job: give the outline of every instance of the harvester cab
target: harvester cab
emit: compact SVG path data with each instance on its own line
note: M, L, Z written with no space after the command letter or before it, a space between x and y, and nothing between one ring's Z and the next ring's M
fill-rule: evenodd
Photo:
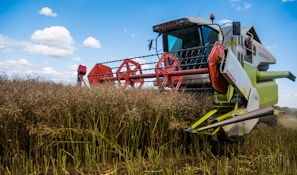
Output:
M259 117L274 115L274 110L272 106L278 103L278 87L275 81L276 78L288 78L295 82L295 76L288 71L268 71L270 64L275 64L277 59L263 46L253 26L245 27L241 27L239 22L234 22L226 27L222 27L207 20L199 17L189 17L170 21L153 26L153 31L157 33L162 38L163 52L150 55L107 62L96 64L88 75L89 85L94 86L106 83L123 88L143 88L153 86L162 89L167 88L173 91L181 89L193 91L206 92L212 91L214 96L215 109L209 112L188 128L184 130L191 133L202 133L212 135L223 132L229 137L235 136L239 136L250 133L254 126L258 123ZM85 72L85 68L80 64L78 81L83 81L82 77ZM215 15L211 15L212 22ZM151 48L152 43L148 44Z

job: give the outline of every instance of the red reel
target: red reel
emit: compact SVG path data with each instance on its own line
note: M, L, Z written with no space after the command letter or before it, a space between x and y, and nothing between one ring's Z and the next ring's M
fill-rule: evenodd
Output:
M179 60L174 56L168 53L164 53L156 65L156 70L155 68L157 82L159 87L159 88L163 88L167 86L168 86L172 89L170 90L178 90L180 87L182 83L182 76L177 76L169 75L172 73L176 71L180 71L181 70L180 67ZM161 76L163 76L163 80L160 79Z
M141 88L144 83L144 78L131 79L131 76L140 75L142 75L142 71L141 66L139 63L129 59L125 59L119 67L116 72L118 83L120 87L125 88L129 85L134 88ZM126 82L122 83L122 81L123 80Z

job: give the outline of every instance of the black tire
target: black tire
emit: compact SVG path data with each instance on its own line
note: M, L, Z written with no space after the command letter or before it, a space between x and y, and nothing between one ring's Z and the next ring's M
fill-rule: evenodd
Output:
M278 120L278 116L276 115L271 115L267 116L261 117L260 116L259 121L258 123L263 123L268 125L269 126L277 126Z

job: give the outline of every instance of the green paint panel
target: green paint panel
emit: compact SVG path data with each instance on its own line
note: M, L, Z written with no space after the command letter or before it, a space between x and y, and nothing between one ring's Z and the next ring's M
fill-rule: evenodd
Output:
M265 81L267 82L263 82L257 83L255 87L258 91L258 92L260 99L260 108L274 105L278 103L278 88L277 84L273 81Z
M248 75L252 84L257 90L259 95L260 101L260 108L269 106L274 105L278 103L278 86L275 82L274 80L267 81L257 82L257 74L259 74L259 72L257 69L257 68L250 66L252 65L244 64L244 68ZM273 77L277 78L277 76L284 76L284 72L275 72L271 73L261 72L261 75L267 77Z
M288 78L290 74L288 71L260 71L262 72L257 72L257 78L259 81L263 80L261 81L266 80L271 80L275 78Z
M252 65L244 64L244 68L246 72L247 73L250 80L253 86L257 85L256 84L257 78L256 80L257 68L250 66Z

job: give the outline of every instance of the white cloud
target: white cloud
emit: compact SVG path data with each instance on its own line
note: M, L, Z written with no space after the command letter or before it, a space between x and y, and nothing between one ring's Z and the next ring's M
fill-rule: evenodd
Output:
M43 59L42 64L49 64L49 61L48 60L44 60Z
M47 80L55 82L61 82L63 83L75 85L76 81L76 77L78 65L65 65L64 69L60 70L56 70L54 67L47 65L48 66L33 64L26 59L24 58L20 58L22 59L11 59L3 61L2 62L0 58L0 75L3 74L11 78L26 78L30 77L34 78L35 77L41 80Z
M297 108L297 92L289 94L280 94L279 96L279 100L278 105L282 107L286 107Z
M240 6L236 6L235 10L236 8L236 11L238 11L242 10L242 7Z
M74 42L72 37L69 31L65 27L61 26L50 26L52 27L45 28L42 30L37 30L32 34L31 39L32 41L37 43L27 43L26 42L24 51L33 54L47 55L48 56L61 57L73 54L75 47L73 46Z
M13 51L12 50L11 47L18 46L20 45L20 43L9 38L5 36L0 34L0 53L4 53Z
M231 4L232 7L237 11L246 10L251 8L252 6L252 4L247 2L245 2L241 3L241 0L230 0Z
M74 42L72 37L71 36L69 31L65 27L61 26L50 26L52 27L45 28L42 30L37 30L32 34L31 39L33 41L43 44L65 48L70 48L73 43Z
M3 53L12 52L13 50L9 48L1 49L0 47L0 53Z
M97 48L101 48L101 44L99 40L98 40L93 37L90 36L83 41L83 46L88 47Z
M0 49L5 48L8 46L10 41L8 40L10 39L5 36L0 34Z
M136 37L140 35L137 33L130 33L130 35L133 39L134 38Z
M75 50L74 43L73 39L69 31L65 27L61 26L50 26L52 27L45 28L41 30L36 30L31 36L31 40L34 42L20 41L15 41L5 36L0 34L0 53L11 52L12 50L13 52L12 47L24 47L23 51L27 52L31 54L36 54L50 56L58 57L62 57L73 54L74 50Z
M36 44L31 43L27 44L25 49L23 50L31 54L43 55L48 56L58 57L62 57L73 54L73 50L69 49L60 48L52 46L50 46L42 44Z
M4 61L0 61L0 66L1 68L0 73L4 73L3 72L10 74L10 75L17 74L20 72L25 73L27 73L28 68L29 70L30 65L29 61L27 59L21 58L23 59L16 60L12 59Z
M132 60L140 64L141 65L141 69L143 70L148 69L150 69L150 65L146 63L146 60L141 58L135 58Z
M12 66L25 65L29 65L29 61L23 58L19 60L7 60L3 62L0 62L0 66L4 66L2 67L8 66L6 67Z
M60 75L60 73L59 73L54 69L51 67L46 67L42 68L42 73L45 74L56 75Z
M134 38L139 36L139 34L137 33L132 33L127 31L129 30L125 29L123 31L124 33L128 33L130 36L130 37Z
M244 9L248 9L251 8L252 4L250 3L244 2L243 7Z
M25 59L20 59L19 62L19 64L24 65L29 65L29 61Z
M74 57L73 60L76 61L80 61L82 59L79 57Z
M57 13L53 12L52 9L51 9L47 7L43 7L39 12L41 14L46 16L57 17Z
M46 78L56 82L61 82L65 84L69 84L74 85L76 84L77 72L78 65L67 65L69 66L65 66L65 67L62 71L58 71L56 70L52 67L44 67L40 70L38 70L38 72L40 75L44 75Z
M70 65L68 69L72 71L75 71L76 72L79 66L80 65L73 64L75 65Z

